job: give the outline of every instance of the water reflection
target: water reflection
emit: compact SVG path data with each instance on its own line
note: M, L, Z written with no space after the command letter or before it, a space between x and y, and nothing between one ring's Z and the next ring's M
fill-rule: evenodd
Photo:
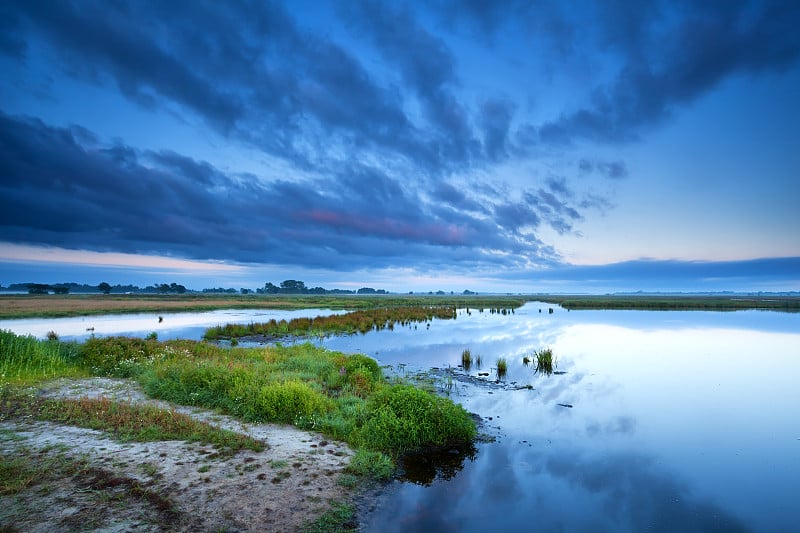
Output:
M376 356L381 362L426 370L435 365L459 378L454 386L440 388L471 411L481 415L498 442L480 445L477 453L452 480L434 479L429 486L395 483L375 511L361 518L366 531L477 531L492 530L645 531L708 531L791 530L800 518L800 512L794 504L795 480L800 478L800 422L792 411L800 402L800 393L794 383L800 372L800 316L757 312L571 312L539 313L537 307L525 306L512 317L496 321L482 317L446 324L434 322L426 336L366 337L348 347ZM508 360L507 378L502 384L461 363L465 348L491 362L503 356ZM522 358L550 346L557 361L552 373ZM328 339L325 345L344 350L345 339ZM759 362L753 373L754 356Z
M49 331L54 331L64 341L74 340L82 341L93 335L100 336L126 336L143 337L155 331L160 340L179 339L201 339L207 328L228 323L244 323L308 317L337 314L345 312L340 310L335 311L323 309L281 310L226 309L202 312L156 313L157 312L43 319L39 318L0 320L0 330L9 330L19 335L31 335L44 340Z
M423 486L430 486L435 480L448 481L452 479L463 470L466 461L475 461L477 449L473 444L459 448L453 448L406 455L400 462L399 467L400 471L399 480Z

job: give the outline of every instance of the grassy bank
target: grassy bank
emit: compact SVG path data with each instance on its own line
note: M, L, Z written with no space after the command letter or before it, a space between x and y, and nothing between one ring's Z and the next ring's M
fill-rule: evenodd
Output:
M800 297L790 296L781 297L777 296L728 296L712 295L708 296L692 295L665 296L647 295L638 296L634 295L583 295L559 296L543 295L536 297L536 300L548 303L557 304L567 309L574 310L594 309L599 310L709 310L718 311L756 309L790 312L800 312Z
M96 405L92 402L44 403L19 393L20 387L60 376L104 376L136 379L151 397L183 405L211 408L249 422L277 422L313 430L348 443L358 451L351 467L356 474L370 473L379 477L390 475L393 460L403 454L432 447L456 446L470 442L476 434L475 424L463 408L446 399L404 383L386 381L375 360L359 354L349 355L318 348L310 344L247 349L225 349L208 343L191 341L159 341L124 337L93 338L82 344L42 341L2 331L0 361L4 416L21 416L26 413L84 426L80 413L95 413L88 419L110 431L132 436L144 430L124 427L123 422L144 417L118 405ZM109 416L97 421L99 411L110 411ZM149 413L150 418L158 418L159 413Z
M524 303L525 298L495 296L415 295L224 295L188 294L178 295L5 295L0 294L0 319L39 317L62 317L104 314L149 312L158 313L189 311L204 311L229 308L252 309L299 309L314 308L355 310L382 307L425 305L482 308L499 308L518 307Z

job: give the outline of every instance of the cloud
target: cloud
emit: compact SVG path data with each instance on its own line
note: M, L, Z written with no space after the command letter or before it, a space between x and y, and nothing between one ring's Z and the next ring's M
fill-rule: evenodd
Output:
M164 108L170 101L197 115L222 136L234 138L299 165L312 166L322 157L325 161L338 147L384 149L402 155L427 152L405 115L397 95L378 85L351 54L326 38L299 29L293 18L278 3L264 2L225 3L197 2L188 10L158 2L89 2L49 4L21 1L7 7L17 19L17 31L10 36L25 43L39 37L58 54L63 72L98 86L112 83L129 99L147 108Z
M580 175L588 175L596 172L602 176L609 179L625 179L628 175L627 164L623 161L610 161L594 160L583 158L578 161L578 167Z
M592 157L590 144L577 157L568 147L580 141L619 142L634 139L734 74L781 70L797 60L800 42L793 29L800 17L796 2L715 3L684 10L665 3L598 2L576 11L558 2L437 2L421 5L384 2L356 2L323 7L339 18L307 17L291 3L246 1L177 3L149 0L36 2L12 0L0 6L0 55L19 72L37 72L49 81L50 96L57 102L62 80L117 94L141 109L210 131L231 147L244 147L268 161L256 175L222 167L167 147L144 151L121 139L110 144L83 125L52 127L74 118L19 118L6 106L0 116L0 164L4 173L1 226L14 241L136 253L170 253L192 258L342 267L458 264L458 268L520 268L558 263L559 253L540 236L549 232L576 235L590 210L610 210L615 203L578 178L589 175L617 181L630 175L625 160ZM564 106L530 114L539 92L553 89L543 72L563 66L572 74L589 65L585 90ZM471 57L464 55L464 31L473 46L524 73L530 85L506 90L503 80L476 80ZM544 169L548 157L563 160L554 170Z
M621 61L615 77L608 83L595 87L591 101L540 125L538 131L541 142L558 144L587 139L606 142L628 141L639 138L644 131L666 120L679 108L699 98L733 75L782 70L800 59L800 37L794 29L800 22L800 5L790 0L758 2L690 4L691 9L652 3L633 6L628 2L600 3L597 43L606 53L618 56Z
M470 122L469 111L456 95L453 89L460 84L456 71L457 67L454 55L447 44L418 23L414 13L407 7L397 7L392 3L360 2L342 10L344 17L358 34L366 36L381 54L382 59L398 72L403 84L415 97L422 109L425 121L423 126L428 142L432 142L436 157L435 164L440 165L456 164L468 161L479 147Z
M544 457L531 457L530 462L544 461L544 470L549 474L601 497L608 516L628 518L631 530L673 531L750 531L741 521L712 502L686 496L690 493L685 485L660 469L650 458L633 454L606 454L599 461L587 454L563 450Z
M191 259L273 263L332 268L393 267L447 264L469 268L505 268L535 262L553 262L554 253L533 236L521 232L521 225L538 225L533 207L547 212L546 220L552 222L554 213L570 212L564 203L541 191L532 204L510 204L477 191L471 193L442 185L440 194L429 198L372 166L343 165L329 178L320 177L302 181L263 179L250 175L226 173L208 163L170 151L141 151L120 143L105 146L84 129L50 127L40 120L0 115L0 163L5 177L0 187L0 225L7 240L90 250L151 254L177 254ZM489 211L504 215L493 220L485 216ZM462 209L469 204L474 212Z

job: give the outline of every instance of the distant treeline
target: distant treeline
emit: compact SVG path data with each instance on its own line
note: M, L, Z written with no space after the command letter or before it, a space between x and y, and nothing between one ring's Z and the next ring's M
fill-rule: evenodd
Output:
M135 285L113 285L103 282L97 285L71 283L46 284L36 283L21 283L11 284L7 287L0 286L0 291L26 292L30 294L61 294L80 293L129 294L164 294L168 293L181 294L188 292L186 287L176 283L152 285L141 288Z
M58 294L81 293L128 294L182 294L188 292L197 292L187 290L185 286L176 283L152 285L141 288L135 285L113 285L103 282L97 285L70 283L47 284L33 283L20 283L12 284L7 287L0 286L0 291L28 292L30 294ZM387 290L364 287L357 290L327 289L320 287L308 288L303 281L291 280L285 280L277 286L270 282L266 283L263 288L258 288L254 290L247 288L206 288L199 292L210 294L288 294L330 295L343 294L388 294Z
M267 282L264 287L256 290L258 294L388 294L386 290L367 287L360 288L356 291L352 290L338 289L327 289L320 287L307 288L303 281L293 280L285 280L277 286L270 282Z

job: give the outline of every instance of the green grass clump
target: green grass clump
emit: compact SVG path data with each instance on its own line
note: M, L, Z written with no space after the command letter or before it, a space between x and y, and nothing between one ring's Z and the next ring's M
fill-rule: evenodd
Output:
M376 479L388 479L392 477L395 466L393 460L382 452L372 451L361 449L356 452L346 470L356 475L372 477Z
M318 519L305 525L303 529L303 533L337 533L353 532L357 531L355 519L355 508L349 504L333 501L329 509Z
M238 414L248 420L280 422L290 424L299 416L310 416L324 413L332 408L331 400L307 383L293 380L284 382L270 383L262 385L256 390L251 389L247 384L242 387L235 387L232 392L237 397L247 397L242 395L252 394L252 401L246 404L247 408Z
M368 400L366 419L363 425L357 432L357 442L368 449L396 455L419 450L426 447L450 445L469 442L473 439L476 433L474 422L463 408L449 400L421 390L409 385L395 385L384 387Z
M142 368L147 366L162 355L163 345L153 338L144 339L129 337L92 337L84 342L80 347L80 360L82 365L88 369L95 375L109 376L126 378L134 376L140 372Z
M536 372L548 375L552 375L556 366L556 361L551 348L547 347L534 353L536 360Z
M42 341L30 336L18 336L8 330L0 330L0 388L4 384L21 385L62 376L77 376L87 374L78 366L78 343L64 343L57 340Z
M463 350L461 359L462 361L462 366L464 370L469 371L471 367L472 363L472 358L471 351L468 349Z
M497 361L497 376L502 379L507 374L508 366L507 361L504 357L500 357Z

